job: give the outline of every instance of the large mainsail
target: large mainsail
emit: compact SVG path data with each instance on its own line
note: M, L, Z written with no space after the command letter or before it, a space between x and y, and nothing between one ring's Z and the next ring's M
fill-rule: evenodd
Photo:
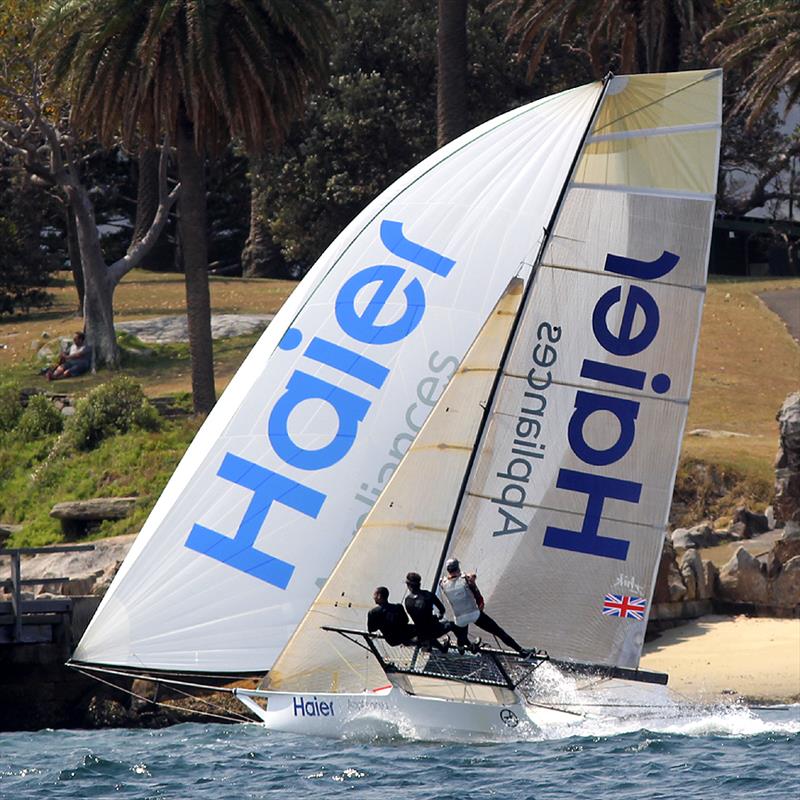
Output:
M269 674L268 684L271 689L313 691L365 691L385 684L386 678L378 663L362 648L333 633L322 630L323 626L363 629L375 586L388 586L392 603L401 601L405 592L404 576L411 570L430 576L436 570L483 415L522 295L522 280L515 279L499 301L397 470Z
M288 639L394 470L510 278L535 256L601 89L593 85L549 97L484 124L422 162L371 203L329 247L253 349L193 442L156 505L75 653L78 661L156 669L241 672L267 669Z
M625 667L638 666L657 564L660 556L689 397L704 294L718 164L721 114L721 72L706 71L613 78L609 83L549 235L491 406L449 548L467 570L476 570L488 611L522 643L546 649L551 656Z

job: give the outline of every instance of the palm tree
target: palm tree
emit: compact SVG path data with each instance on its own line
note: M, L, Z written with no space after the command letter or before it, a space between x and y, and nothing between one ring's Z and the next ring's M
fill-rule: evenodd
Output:
M734 111L749 110L748 122L752 124L756 118L774 105L782 91L786 92L787 108L800 102L800 6L796 0L738 0L716 28L706 36L706 41L720 41L723 45L716 58L724 68L741 68L745 83L745 89Z
M129 148L154 147L164 134L175 143L181 188L179 200L179 228L185 272L194 404L196 412L208 412L215 402L207 254L205 156L218 154L234 136L241 139L249 152L259 153L281 141L291 121L301 112L310 89L323 78L334 21L323 0L57 0L53 0L38 31L40 44L56 44L54 80L70 89L74 123L80 130L97 132L103 142L110 143L118 134Z
M683 52L696 46L699 38L698 31L707 18L715 13L715 0L495 0L491 7L512 7L508 36L519 40L519 56L529 60L528 78L533 78L550 42L554 40L575 47L576 34L581 33L595 77L600 78L612 67L622 73L667 71L678 69Z
M467 0L438 0L437 59L437 146L442 146L466 131L467 127L466 98L467 52Z

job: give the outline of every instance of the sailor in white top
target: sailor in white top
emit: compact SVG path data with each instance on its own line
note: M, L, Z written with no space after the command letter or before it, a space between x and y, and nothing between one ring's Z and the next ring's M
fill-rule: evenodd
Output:
M453 612L455 624L454 629L460 651L470 646L468 635L468 625L472 623L496 637L506 645L525 657L531 652L521 646L490 617L483 610L484 602L476 583L476 574L461 575L459 559L452 558L446 562L446 576L440 582L441 589ZM473 644L471 649L477 653L477 644Z

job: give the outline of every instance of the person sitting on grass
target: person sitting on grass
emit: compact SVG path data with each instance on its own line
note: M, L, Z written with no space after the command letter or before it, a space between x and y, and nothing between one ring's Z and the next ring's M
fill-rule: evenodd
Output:
M88 372L91 367L91 347L86 342L84 332L76 332L73 338L73 342L67 351L62 351L55 366L46 370L45 374L48 381L78 376Z

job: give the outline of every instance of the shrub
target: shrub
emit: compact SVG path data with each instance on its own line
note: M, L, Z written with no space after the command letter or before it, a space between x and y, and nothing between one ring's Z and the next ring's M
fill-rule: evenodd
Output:
M133 429L156 430L160 427L160 418L156 410L146 398L140 385L128 377L119 377L101 385L91 391L77 403L75 413L69 421L65 435L70 444L81 450L92 450L103 440L118 434L127 432Z
M63 418L60 412L46 396L37 394L30 398L27 406L19 419L17 429L22 438L26 440L32 440L42 438L53 434L60 433L63 427Z
M20 398L19 388L15 384L6 383L0 385L0 431L8 431L14 428L22 413L23 409Z

